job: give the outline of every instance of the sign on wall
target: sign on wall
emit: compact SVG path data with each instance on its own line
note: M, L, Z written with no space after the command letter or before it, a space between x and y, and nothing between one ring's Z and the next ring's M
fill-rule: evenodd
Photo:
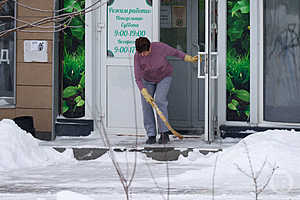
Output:
M112 0L108 2L108 11L107 9L108 17L107 27L108 39L108 50L107 55L111 57L115 57L124 58L129 56L133 56L135 52L135 42L136 38L141 37L148 37L151 41L152 35L152 4L150 0L131 0L129 4L128 1L120 0Z
M186 26L186 8L183 6L173 6L172 9L172 24L173 22L172 26L176 28L185 28Z
M24 43L24 62L48 62L48 56L47 45L48 47L47 41L29 40L25 40Z

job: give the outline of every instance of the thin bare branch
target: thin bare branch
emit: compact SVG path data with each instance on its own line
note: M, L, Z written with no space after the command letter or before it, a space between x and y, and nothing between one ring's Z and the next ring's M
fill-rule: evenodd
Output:
M53 16L45 17L39 20L35 21L31 23L27 23L20 26L3 31L0 31L0 38L10 33L28 28L36 27L41 26L39 27L40 29L42 25L53 22L57 23L67 19L69 18L73 18L76 16L84 15L97 9L101 7L107 1L99 0L89 6L81 10L72 12L70 13L65 13L58 15ZM4 18L10 18L15 19L13 16L1 16ZM53 31L45 31L48 32L56 32L54 29L55 26L53 26ZM39 30L35 30L37 31L31 31L34 32L43 32Z
M258 180L263 170L264 169L267 162L267 158L266 157L262 165L259 170L256 174L256 179Z
M245 170L241 169L239 165L235 163L234 164L240 172L244 174L246 176L250 178L252 178L250 174L248 174Z
M161 196L163 199L164 200L166 200L163 194L163 190L159 185L156 180L150 166L149 167L149 162L148 164L146 160L145 164L146 162L146 166L147 166L150 173L150 175L155 185L159 190L159 192Z
M167 180L167 200L171 199L170 198L170 179L169 166L168 157L166 160L166 166ZM167 156L167 152L165 152L166 158Z
M38 33L51 33L60 32L66 29L66 28L73 27L68 25L71 23L72 19L71 17L70 19L66 21L66 23L58 25L58 26L53 28L56 30L52 31L38 31L24 30L20 30L18 31L23 32Z
M271 174L268 176L267 180L264 185L260 188L259 189L258 179L260 176L262 172L265 167L267 162L267 158L266 157L262 165L259 170L255 176L255 173L250 154L247 144L244 140L243 142L246 152L248 161L251 172L250 174L246 172L242 169L236 164L236 166L240 172L241 172L248 177L252 179L254 187L255 197L256 200L260 199L259 198L259 196L265 189L270 182L272 177L273 177L275 170L278 168L274 163Z
M129 199L128 192L127 181L123 174L118 162L117 161L115 157L115 155L113 151L109 140L105 129L104 126L105 128L103 121L103 117L100 121L101 125L101 127L98 127L103 138L106 146L109 150L109 155L112 161L114 167L119 177L121 183L123 187L124 191L126 195L127 200ZM102 126L102 130L101 132L101 128ZM96 112L99 113L100 115L100 112Z
M216 156L216 158L214 164L213 172L212 181L212 200L214 200L215 192L215 179L216 171L217 163L219 155L218 153Z
M8 0L2 0L4 1L0 2L0 9L2 9L2 6L6 3L7 3Z
M243 141L244 146L246 151L247 158L249 163L249 165L251 172L251 176L252 178L256 178L255 175L255 174L252 162L249 151L248 147L245 141Z
M14 0L10 0L14 2L21 7L26 8L33 11L43 12L56 13L61 12L67 10L71 8L73 8L73 7L76 2L75 0L70 6L69 6L65 8L59 10L55 10L51 9L52 10L46 10L33 7L27 5L19 2L19 1Z
M138 125L137 118L138 120L137 113L137 105L136 96L136 92L134 87L132 87L133 98L134 108L134 113L135 131L135 136L136 134L135 141L135 146L137 149L138 137ZM134 159L135 159L134 163L134 167L133 168L132 173L129 180L128 187L130 187L134 179L136 171L137 163L137 153L135 150L135 155ZM129 67L131 78L131 82L133 86L135 81L134 77L133 72ZM134 66L132 64L132 59L129 54L130 54L128 51L128 56L130 64L130 66Z
M269 184L275 172L279 167L275 164L274 164L272 168L272 171L268 178L266 182L263 186L259 191L259 193L263 192L265 189Z

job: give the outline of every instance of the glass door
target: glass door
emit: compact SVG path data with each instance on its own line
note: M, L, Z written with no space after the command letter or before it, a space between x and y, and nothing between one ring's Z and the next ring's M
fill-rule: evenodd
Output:
M217 80L218 76L217 63L217 7L217 0L194 0L170 1L161 0L160 15L160 41L164 42L191 55L198 55L202 57L202 62L194 63L187 63L172 57L168 59L174 69L173 78L168 97L169 103L168 108L169 116L169 120L172 126L181 133L186 134L205 134L205 141L212 141L215 131L217 107Z
M171 125L178 131L183 134L203 134L204 126L204 79L197 79L197 63L189 63L175 57L171 57L167 59L173 67L172 82L169 92L168 97L169 102L168 107L169 120ZM199 44L204 51L205 35L205 0L183 0L173 1L161 0L160 11L160 41L180 50L190 55L197 55L198 51L197 45Z
M197 44L199 50L198 55L200 59L198 61L198 79L204 79L204 84L205 90L204 95L205 107L204 118L205 116L204 133L204 139L209 142L213 141L215 133L215 125L217 120L216 115L217 117L217 81L219 74L217 59L218 55L217 50L217 20L218 22L217 15L217 0L205 0L205 38L204 51L201 51L200 44Z

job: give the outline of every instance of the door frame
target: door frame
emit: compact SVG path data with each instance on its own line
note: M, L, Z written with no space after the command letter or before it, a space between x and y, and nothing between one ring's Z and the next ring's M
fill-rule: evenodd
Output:
M227 108L226 101L226 61L227 43L226 45L227 39L227 1L218 1L218 33L217 37L218 53L218 59L219 75L217 85L218 90L217 93L217 125L217 131L218 135L220 135L219 126L226 123L226 106Z

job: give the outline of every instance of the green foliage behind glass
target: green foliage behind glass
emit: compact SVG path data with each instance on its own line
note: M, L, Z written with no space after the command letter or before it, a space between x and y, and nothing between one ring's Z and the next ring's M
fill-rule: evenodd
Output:
M249 29L250 23L250 0L228 0L227 17L227 23L228 27L227 32L227 48L236 56L240 56L247 55L249 51L250 43L250 33Z
M78 108L82 108L85 104L84 94L85 82L85 76L84 72L82 73L81 74L81 78L79 84L75 86L69 86L64 89L63 94L63 98L65 99L63 102L63 113L70 111L73 113L77 111L75 110Z
M80 48L84 47L85 24L85 19L84 15L80 15L74 17L69 25L71 27L64 29L64 46L68 53L72 53L76 51L79 47ZM85 0L64 0L64 8L69 8L64 11L68 13L79 11L84 9L85 5Z
M250 4L250 0L227 0L227 27L227 78L226 82L227 92L227 120L240 121L244 121L249 120L250 116L250 71Z
M65 50L64 57L64 69L63 73L64 81L64 88L65 88L70 85L74 85L73 86L78 84L81 78L81 73L84 72L85 68L85 53L84 49L80 48L77 50L78 51L71 54L66 51Z
M63 94L62 113L67 117L80 117L84 116L85 92L85 39L85 19L84 15L80 15L73 18L69 26L72 26L63 30L64 38L64 46L63 77ZM85 5L85 0L64 0L64 8L69 8L64 11L68 13L79 11L84 9Z
M250 113L250 105L249 107L250 100L249 85L250 73L249 69L250 63L249 54L245 56L241 57L236 57L231 54L231 52L227 52L227 75L226 79L227 97L228 111L227 109L228 114L231 113L236 116L231 116L230 120L248 120Z

